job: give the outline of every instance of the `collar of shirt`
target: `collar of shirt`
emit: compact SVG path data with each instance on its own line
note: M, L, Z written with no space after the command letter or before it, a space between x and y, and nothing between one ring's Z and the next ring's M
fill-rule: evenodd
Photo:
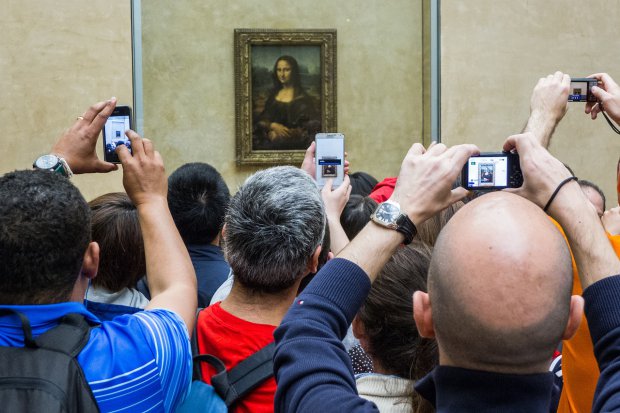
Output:
M74 302L64 302L66 303L39 305L0 305L0 308L8 308L22 313L29 319L33 335L35 337L56 326L64 315L71 313L77 313L83 315L90 324L100 324L100 320L94 315L87 311L82 303ZM21 322L17 316L6 315L0 317L0 345L5 346L23 346L24 338Z

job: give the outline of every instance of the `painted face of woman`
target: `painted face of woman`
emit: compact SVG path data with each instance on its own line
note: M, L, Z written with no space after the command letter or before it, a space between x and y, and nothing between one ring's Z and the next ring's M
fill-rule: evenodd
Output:
M283 84L289 84L291 80L291 73L292 69L290 64L286 61L284 60L279 60L276 66L276 74L278 78L279 81Z

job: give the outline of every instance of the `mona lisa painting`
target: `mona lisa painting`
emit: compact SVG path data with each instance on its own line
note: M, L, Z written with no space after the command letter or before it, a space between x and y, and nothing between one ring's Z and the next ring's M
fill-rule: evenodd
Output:
M235 34L235 64L237 163L242 165L253 164L299 164L306 149L314 139L315 133L336 131L336 30L297 30L293 31L271 30L248 30L236 29Z

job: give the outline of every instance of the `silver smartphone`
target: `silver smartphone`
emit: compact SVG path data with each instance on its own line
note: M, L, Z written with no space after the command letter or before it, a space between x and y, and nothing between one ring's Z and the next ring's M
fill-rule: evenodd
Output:
M333 179L332 187L335 188L342 184L344 177L344 135L341 133L319 133L315 135L316 148L315 153L315 161L316 169L315 178L318 186L322 188L329 179Z

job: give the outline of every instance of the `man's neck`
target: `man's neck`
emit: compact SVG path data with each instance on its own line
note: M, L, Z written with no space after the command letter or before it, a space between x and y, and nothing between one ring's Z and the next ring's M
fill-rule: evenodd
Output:
M221 308L233 315L244 320L254 323L278 326L294 300L298 289L299 282L287 290L274 294L257 293L246 289L237 282L235 282L230 293L226 299L221 302Z

